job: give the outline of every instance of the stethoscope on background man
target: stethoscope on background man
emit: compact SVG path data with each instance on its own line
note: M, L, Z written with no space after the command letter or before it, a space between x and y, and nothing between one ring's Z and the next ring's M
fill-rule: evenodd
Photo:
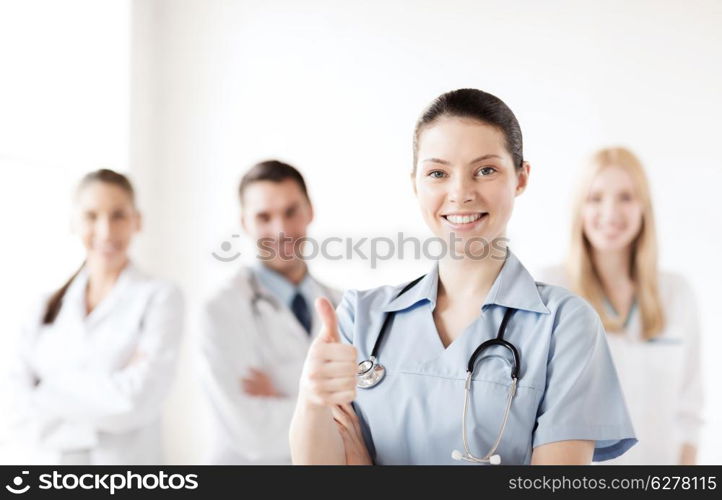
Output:
M280 312L283 308L276 298L262 290L254 271L249 268L248 273L247 281L252 294L250 300L250 304L258 332L264 332L263 325L261 325L263 315L259 306L259 302L263 301L269 304L273 309L274 314ZM314 282L319 286L326 297L333 302L333 294L326 286L312 278Z
M520 355L515 346L503 338L508 321L515 309L507 308L499 328L496 338L488 340L479 345L469 358L465 386L465 398L462 419L462 433L465 452L454 449L451 455L454 460L464 460L476 463L487 463L496 465L501 463L501 457L495 453L501 441L508 419L512 401L516 391L520 364ZM511 372L512 383L508 392L506 406L502 423L497 438L488 453L482 457L475 456L470 450L468 443L466 428L466 420L473 372L475 363L481 354L488 348L495 346L502 346L512 353L513 361ZM391 311L387 314L374 344L370 358L359 363L357 375L357 387L364 389L372 388L379 384L385 376L386 370L378 361L378 349L396 312ZM421 276L408 284L397 294L396 299L419 282L425 276Z

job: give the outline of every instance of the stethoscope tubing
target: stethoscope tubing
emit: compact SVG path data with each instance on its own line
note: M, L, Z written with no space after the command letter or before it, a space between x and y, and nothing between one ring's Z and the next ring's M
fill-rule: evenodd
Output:
M496 338L488 340L479 345L470 356L467 366L467 374L464 386L465 397L462 418L462 436L465 453L462 454L455 450L452 455L455 459L478 463L487 463L498 464L501 460L498 455L494 455L501 442L509 417L512 401L516 393L521 361L519 352L513 344L504 339L508 321L516 309L507 307L499 327ZM496 439L487 454L482 457L475 456L471 451L468 440L466 423L471 390L471 383L476 361L486 349L494 346L503 347L511 353L513 360L511 368L511 374L512 383L508 392L503 419ZM395 311L387 312L369 358L358 364L359 368L357 376L357 387L364 389L372 388L379 384L385 376L385 367L378 362L378 355L379 347L387 332L390 324L395 316ZM396 295L396 299L417 284L425 276L421 276L408 284Z

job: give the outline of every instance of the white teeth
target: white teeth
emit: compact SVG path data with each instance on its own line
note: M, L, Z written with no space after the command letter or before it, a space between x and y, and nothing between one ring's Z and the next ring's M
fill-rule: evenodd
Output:
M482 214L480 213L476 213L478 214L461 216L459 215L447 215L446 217L451 223L456 224L467 224L475 221L481 218Z

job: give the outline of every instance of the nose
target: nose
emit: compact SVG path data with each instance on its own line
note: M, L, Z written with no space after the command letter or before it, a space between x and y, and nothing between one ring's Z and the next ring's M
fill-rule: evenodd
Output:
M294 234L294 224L292 220L291 220L287 217L283 217L281 221L282 232L283 230L284 234Z
M278 237L281 233L288 234L288 225L284 218L280 216L275 216L272 220L270 225L270 229L274 237Z
M608 197L602 202L601 207L600 214L603 221L608 222L613 221L619 217L620 213L619 204L614 198Z
M94 236L101 241L107 239L111 235L112 231L111 222L109 217L105 216L97 217L94 227Z
M475 188L473 182L473 180L464 175L456 175L450 184L448 195L449 200L451 203L455 203L461 205L474 201L476 194Z

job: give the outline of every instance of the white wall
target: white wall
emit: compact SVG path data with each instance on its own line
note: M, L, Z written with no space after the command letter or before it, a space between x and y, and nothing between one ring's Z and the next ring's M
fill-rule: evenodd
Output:
M83 253L81 246L69 232L71 190L84 172L104 167L125 171L128 167L130 1L66 0L62 2L51 0L0 0L0 219L3 235L0 251L0 299L2 318L0 325L0 367L5 367L14 355L14 342L30 303L37 299L40 292L59 288L82 263ZM0 451L0 463L13 459ZM0 445L6 429L0 424ZM5 401L5 394L0 389L0 399Z
M53 288L71 275L83 259L80 247L68 233L71 189L84 172L104 166L121 170L127 169L128 156L130 1L112 0L102 5L92 0L71 0L61 3L50 0L1 1L0 5L0 195L0 215L4 232L0 270L4 284L0 289L0 300L3 304L18 303L18 290L7 285L20 284L21 295L39 288ZM15 314L18 308L10 307L8 313Z

